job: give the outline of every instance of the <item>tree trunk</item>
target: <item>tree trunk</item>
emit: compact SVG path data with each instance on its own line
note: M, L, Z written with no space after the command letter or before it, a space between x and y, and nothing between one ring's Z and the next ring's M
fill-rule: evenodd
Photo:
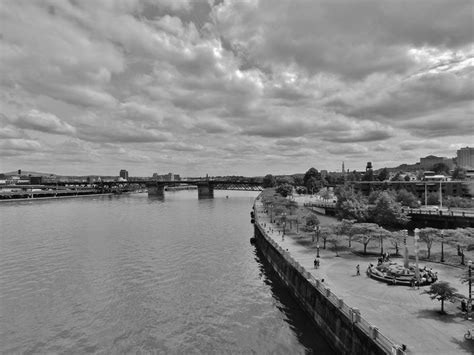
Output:
M366 252L367 244L364 244L364 254L366 254Z
M427 258L430 259L430 251L431 247L427 247Z
M441 312L444 313L444 299L442 299L441 302Z
M349 249L351 246L351 236L349 236Z
M324 244L323 249L326 249L326 238L324 238Z

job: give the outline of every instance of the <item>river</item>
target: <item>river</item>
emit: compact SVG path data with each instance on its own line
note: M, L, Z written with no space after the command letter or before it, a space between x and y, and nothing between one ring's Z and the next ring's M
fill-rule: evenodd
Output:
M127 353L180 354L188 353L303 354L307 353L332 354L328 345L249 241L253 233L250 221L250 211L256 192L215 191L215 199L198 200L196 191L166 192L165 198L151 198L144 194L87 197L38 201L9 202L0 204L1 241L0 250L0 295L1 353Z

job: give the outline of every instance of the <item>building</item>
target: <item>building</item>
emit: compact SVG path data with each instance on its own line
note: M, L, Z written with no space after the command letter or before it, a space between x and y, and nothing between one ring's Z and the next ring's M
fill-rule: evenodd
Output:
M125 180L128 180L129 176L128 171L123 169L121 170L120 171L119 176Z
M445 157L439 157L432 155L430 155L423 158L420 158L420 167L427 170L432 168L435 164L439 164L442 163L449 167L450 170L454 169L454 164L453 159L452 159Z
M457 151L457 163L458 167L464 168L467 169L474 169L474 148L470 147L466 147L458 150Z

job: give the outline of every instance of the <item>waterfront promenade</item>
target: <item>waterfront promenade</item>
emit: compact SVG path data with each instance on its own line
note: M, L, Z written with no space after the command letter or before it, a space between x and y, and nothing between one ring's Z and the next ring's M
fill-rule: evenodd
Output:
M320 268L314 269L313 263L316 256L316 246L306 238L302 238L295 234L287 234L283 240L281 230L276 224L272 224L269 217L264 211L260 200L256 200L256 222L262 225L269 236L285 250L289 252L292 257L318 280L324 279L324 285L351 307L359 309L362 317L397 344L406 344L408 354L472 354L474 350L474 340L464 340L464 334L468 328L474 327L474 321L465 319L461 311L458 303L445 302L446 315L439 314L440 302L432 299L426 294L421 293L429 287L412 288L404 286L393 286L371 279L365 274L368 264L378 262L374 257L362 257L349 252L339 253L340 257L336 257L334 252L320 248ZM462 293L468 287L459 280L460 269L442 264L420 262L438 273L439 279L447 281ZM360 264L361 276L356 276L356 264Z

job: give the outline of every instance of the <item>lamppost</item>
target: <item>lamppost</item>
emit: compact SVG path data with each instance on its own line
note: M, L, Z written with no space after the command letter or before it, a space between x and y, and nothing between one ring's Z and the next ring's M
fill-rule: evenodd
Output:
M315 257L319 258L320 257L319 250L320 248L318 243L316 247L317 249L317 256Z
M414 231L414 235L415 251L415 259L416 263L415 268L415 274L418 286L419 289L420 281L420 277L418 261L418 257L419 247L418 243L419 237L419 230L417 227Z
M408 252L407 241L408 232L406 229L402 231L404 236L404 268L407 269L409 268L409 256Z
M283 236L285 235L286 219L286 215L288 215L284 212L282 213L283 227Z
M441 257L440 262L444 262L444 230L441 230Z
M472 262L470 259L468 262L468 279L469 291L469 295L467 307L467 319L470 319L469 312L471 311L472 303Z

